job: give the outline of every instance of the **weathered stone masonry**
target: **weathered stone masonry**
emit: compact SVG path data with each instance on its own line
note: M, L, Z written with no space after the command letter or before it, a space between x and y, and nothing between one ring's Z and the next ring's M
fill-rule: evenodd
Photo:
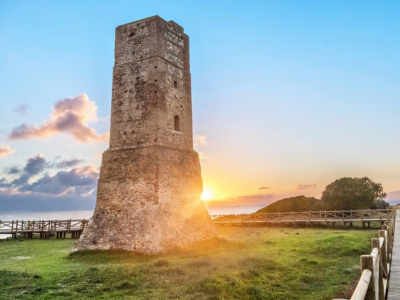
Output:
M110 147L103 155L98 187L96 207L93 218L76 245L76 249L107 249L116 248L151 253L165 252L170 249L213 237L215 233L213 225L201 199L202 185L201 171L198 154L193 150L191 87L191 80L189 60L189 39L182 28L173 21L168 22L156 16L116 27L115 64L113 71L112 109L111 118Z

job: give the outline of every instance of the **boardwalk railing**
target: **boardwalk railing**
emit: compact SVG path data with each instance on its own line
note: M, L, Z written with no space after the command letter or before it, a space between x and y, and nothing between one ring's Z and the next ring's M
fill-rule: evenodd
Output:
M372 250L369 255L361 255L360 260L361 272L361 276L354 292L350 300L385 300L388 288L388 282L391 266L396 215L397 210L394 207L389 214L389 218L384 223L381 230L378 231L378 237L371 240L371 246Z
M0 234L11 234L15 238L17 234L22 234L26 235L31 239L35 233L39 233L41 238L46 238L50 236L50 234L56 233L58 238L65 238L66 233L71 233L72 238L78 238L88 222L87 220L71 220L44 220L22 221L18 220L8 221L4 221L0 220Z
M287 212L269 213L258 213L234 215L212 215L213 222L217 225L223 225L228 224L235 225L258 224L274 223L278 224L289 223L322 223L335 225L338 222L343 222L345 226L348 224L352 225L353 222L362 222L363 228L367 223L370 227L370 222L378 221L383 222L387 220L392 212L392 209L369 209L367 210L348 210L326 211Z

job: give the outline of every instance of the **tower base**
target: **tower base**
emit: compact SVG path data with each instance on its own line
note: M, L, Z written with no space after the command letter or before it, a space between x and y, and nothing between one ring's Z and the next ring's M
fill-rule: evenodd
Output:
M141 148L119 149L110 149L104 152L98 186L96 208L92 218L75 246L75 250L92 249L122 249L154 254L166 252L172 249L215 237L215 228L203 202L200 198L202 191L202 182L199 158L196 152L160 146L150 146Z

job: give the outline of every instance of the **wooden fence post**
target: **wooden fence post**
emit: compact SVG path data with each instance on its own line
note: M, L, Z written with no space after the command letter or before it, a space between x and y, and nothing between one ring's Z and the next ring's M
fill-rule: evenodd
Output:
M361 219L362 223L362 226L364 230L365 228L365 227L363 215L363 211L361 211L360 214Z
M372 274L371 277L370 283L364 300L376 300L375 289L375 283L374 285L375 279L374 280L375 275L373 269L373 257L370 255L361 255L360 257L361 273L366 269L370 270Z
M379 230L378 233L380 238L381 236L384 240L382 245L381 252L380 251L382 262L384 269L386 275L385 278L388 278L388 252L387 245L387 232L384 230Z
M371 249L374 250L374 248L377 248L378 252L378 254L376 258L377 260L376 264L378 265L378 274L373 274L377 276L378 276L378 300L385 300L385 295L383 279L383 271L382 267L381 258L382 258L380 245L379 238L375 238L371 239Z
M327 228L329 227L328 224L327 218L327 214L326 209L324 212L325 216L325 220Z
M386 231L387 241L387 249L389 255L391 252L391 237L389 232L388 227L387 225L383 225L382 228L382 230ZM388 258L390 258L389 256Z

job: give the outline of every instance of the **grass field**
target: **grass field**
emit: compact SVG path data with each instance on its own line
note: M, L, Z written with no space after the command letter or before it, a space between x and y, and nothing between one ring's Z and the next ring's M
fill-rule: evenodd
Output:
M250 227L218 227L219 238L172 254L153 256L140 255L122 251L103 251L70 253L74 240L0 240L0 299L157 299L214 300L221 299L259 300L263 299L274 300L320 300L346 297L359 276L359 255L370 253L370 238L376 236L377 230L350 230Z

